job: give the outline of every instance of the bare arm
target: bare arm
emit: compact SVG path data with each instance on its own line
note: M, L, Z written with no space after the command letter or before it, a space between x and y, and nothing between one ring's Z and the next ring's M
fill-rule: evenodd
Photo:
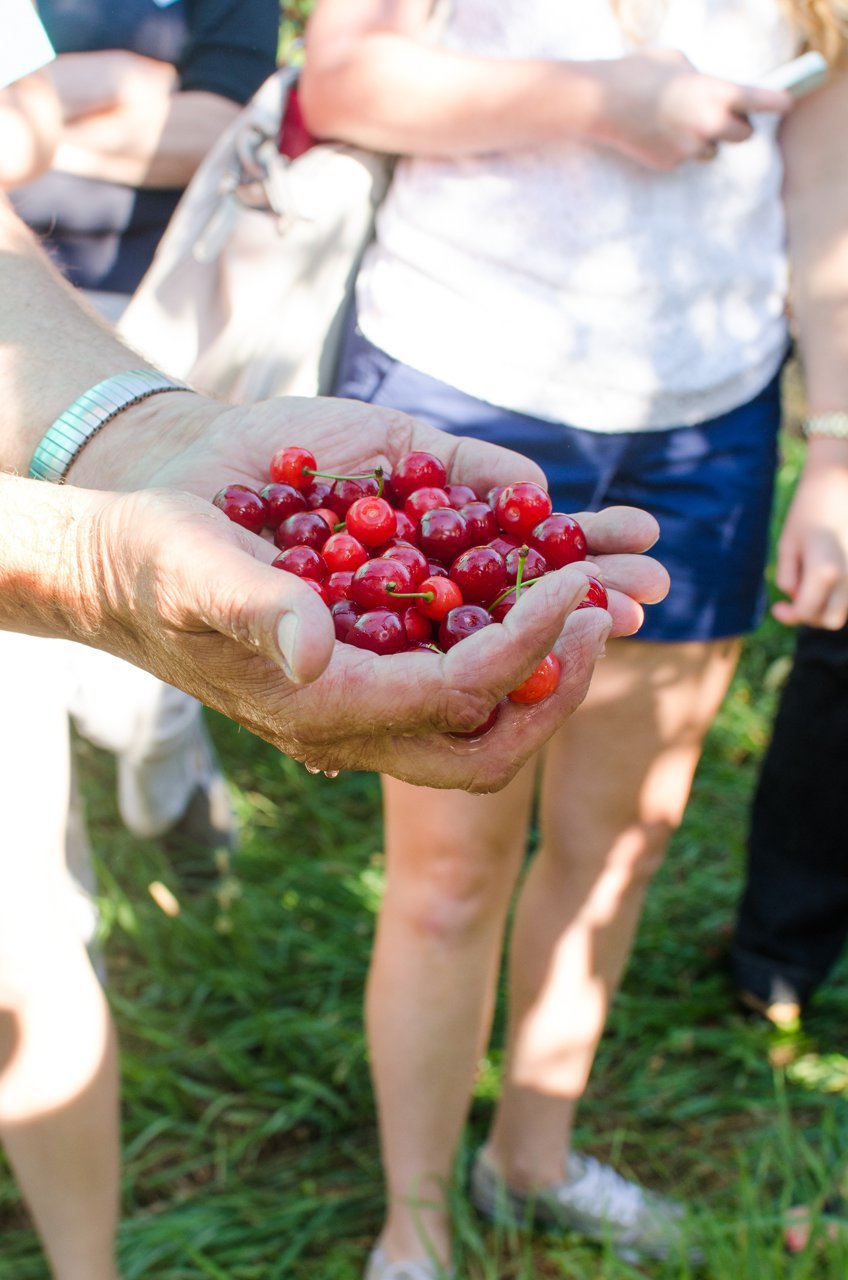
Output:
M184 187L209 149L238 112L239 105L218 94L199 91L176 91L176 71L171 65L125 51L109 50L60 55L52 72L64 105L65 123L53 166L60 171L142 187Z
M51 163L61 126L61 108L48 76L45 72L37 72L0 91L0 188L8 188L30 180L45 170Z
M697 73L681 54L643 54L619 60L587 62L475 57L444 50L427 41L430 0L318 0L307 30L307 61L300 91L308 124L318 136L336 137L379 150L415 155L459 155L530 146L575 137L617 149L651 167L668 168L698 154L709 140L742 141L751 134L743 115L756 110L786 111L791 103L787 94L736 85Z
M845 139L848 134L848 62L832 75L830 83L800 104L783 126L781 137L786 169L785 192L792 271L792 295L809 412L848 412L848 167L845 162ZM793 600L774 609L781 620L840 628L848 615L848 441L818 438L809 441L805 469L779 544L778 584Z

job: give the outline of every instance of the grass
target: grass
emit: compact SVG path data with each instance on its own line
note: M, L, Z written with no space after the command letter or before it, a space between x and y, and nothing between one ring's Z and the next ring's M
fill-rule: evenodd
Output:
M377 784L371 776L315 777L227 721L209 717L244 827L243 848L207 893L181 901L179 915L166 915L148 889L158 881L181 893L158 845L131 839L117 821L111 758L80 744L89 816L98 852L109 988L123 1048L125 1178L120 1253L125 1280L358 1280L382 1207L373 1110L361 1021L362 990L383 878ZM701 1205L708 1223L706 1280L844 1280L848 1267L846 1246L829 1242L792 1258L783 1252L776 1226L783 1209L801 1197L821 1203L848 1148L848 1057L843 1056L848 994L844 964L813 1006L803 1031L780 1035L745 1022L734 1012L723 958L740 884L748 804L791 639L770 620L749 641L730 695L709 739L684 824L652 889L628 976L615 1005L579 1119L579 1145L645 1181ZM491 1113L500 1071L497 1036L481 1070L454 1196L462 1275L477 1280L685 1280L694 1273L682 1261L635 1268L577 1240L540 1240L483 1227L462 1196L463 1171ZM10 1175L0 1166L0 1280L43 1280L48 1274ZM797 472L798 450L791 440L781 479L784 501Z

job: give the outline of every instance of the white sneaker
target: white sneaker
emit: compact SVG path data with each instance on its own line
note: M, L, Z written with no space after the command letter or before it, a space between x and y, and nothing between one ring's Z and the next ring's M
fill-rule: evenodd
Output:
M546 1228L574 1232L601 1243L608 1242L623 1260L636 1261L645 1257L661 1259L684 1254L693 1262L701 1257L700 1251L687 1245L683 1225L686 1209L678 1203L629 1181L609 1166L587 1156L569 1155L564 1183L529 1194L514 1190L504 1183L481 1149L476 1158L472 1171L470 1193L473 1204L486 1217L503 1225Z
M447 1272L435 1262L430 1260L413 1260L390 1263L379 1244L371 1253L363 1280L453 1280L452 1273Z

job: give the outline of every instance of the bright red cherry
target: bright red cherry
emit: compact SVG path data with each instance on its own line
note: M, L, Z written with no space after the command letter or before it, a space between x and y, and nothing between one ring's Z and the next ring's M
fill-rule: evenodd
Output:
M486 609L474 604L463 604L450 610L440 624L438 637L440 646L446 651L462 640L474 634L486 626L493 624L493 619Z
M303 545L298 545L287 548L272 561L272 567L283 569L302 578L309 578L321 582L327 575L327 567L321 555L311 547Z
M426 618L440 622L450 611L463 603L463 597L459 586L448 577L425 577L418 585L416 590L420 593L413 606Z
M449 577L458 585L465 600L474 603L486 603L492 601L508 585L507 564L499 552L488 546L478 546L470 548L459 555L453 562L449 571Z
M596 577L590 577L588 591L578 606L578 608L597 607L604 609L608 609L608 596L604 586Z
M321 554L331 573L347 570L354 571L369 558L367 550L360 541L346 532L340 531L331 535L324 543L321 549Z
M460 512L450 507L438 507L424 512L420 520L416 537L417 544L428 559L432 558L447 563L451 562L468 547L468 530Z
M529 538L530 544L543 555L550 571L586 558L587 545L585 535L579 523L570 516L563 513L552 513L533 528Z
M427 642L431 639L433 631L433 623L416 608L410 605L402 611L401 616L409 645Z
M408 602L396 598L397 594L406 594L413 590L413 582L408 569L398 561L378 558L366 562L355 571L351 585L351 599L363 609L394 609L398 611L406 607Z
M550 497L546 491L533 482L519 482L505 487L497 497L493 507L500 530L523 539L528 537L533 529L537 525L551 513L552 505Z
M239 484L230 484L221 489L214 497L213 504L221 510L232 521L254 533L259 533L266 525L268 510L266 502L256 491L245 485Z
M448 495L443 488L430 486L417 489L405 500L403 511L416 527L426 512L438 508L451 509Z
M359 478L339 478L333 484L325 502L327 506L336 511L340 519L344 520L351 505L360 498L368 496L377 496L379 489L379 483L376 476L364 476Z
M315 579L310 577L302 577L301 580L308 586L322 599L323 603L329 607L330 602L325 590L324 582Z
M274 529L288 516L298 511L305 510L307 505L305 497L302 492L291 485L279 482L271 482L263 487L259 494L266 503L267 508L266 521L268 527Z
M345 521L347 531L356 538L367 548L376 548L396 534L396 515L389 503L384 499L375 495L370 495L356 499L347 510Z
M313 511L301 511L289 516L279 525L274 534L274 544L282 549L299 545L312 547L317 550L321 549L331 534L331 529L324 517Z
M353 571L345 570L331 572L324 581L325 593L328 601L331 605L343 600L349 600L353 576Z
M360 648L382 655L402 652L409 646L403 622L396 611L384 608L370 610L360 615L352 625L347 636L347 643Z
M559 683L561 671L561 664L556 656L552 653L547 655L529 677L512 691L508 695L509 700L516 703L528 705L542 701L553 693Z
M432 454L422 451L413 451L399 459L391 475L391 484L398 501L404 502L413 491L419 488L435 486L443 489L447 479L446 469L440 460Z
M312 474L316 469L316 459L310 451L301 447L293 446L280 449L272 457L269 469L270 480L289 484L302 491L312 484Z

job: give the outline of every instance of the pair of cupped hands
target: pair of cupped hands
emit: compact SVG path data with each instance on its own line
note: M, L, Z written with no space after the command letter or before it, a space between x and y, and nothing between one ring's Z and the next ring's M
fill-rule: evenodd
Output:
M658 523L643 511L618 506L595 514L575 513L586 532L590 559L549 574L524 595L502 625L485 628L444 654L412 652L385 657L336 643L331 616L322 601L299 578L270 567L278 548L229 521L210 501L227 482L263 486L272 454L286 443L309 447L325 470L348 474L392 465L410 450L427 450L444 460L450 483L468 483L479 492L520 480L545 481L537 466L517 453L434 430L401 413L341 400L285 399L236 408L176 392L154 398L125 412L88 445L71 471L76 574L62 589L85 600L66 600L66 615L86 618L76 637L125 657L227 715L314 770L378 770L418 784L486 792L503 786L581 703L607 638L637 632L645 604L660 600L668 589L668 575L657 561L643 554L658 539ZM472 730L552 649L563 663L560 686L549 699L531 708L505 703L493 730L477 740L450 736ZM601 577L609 593L609 609L577 609L592 574Z

